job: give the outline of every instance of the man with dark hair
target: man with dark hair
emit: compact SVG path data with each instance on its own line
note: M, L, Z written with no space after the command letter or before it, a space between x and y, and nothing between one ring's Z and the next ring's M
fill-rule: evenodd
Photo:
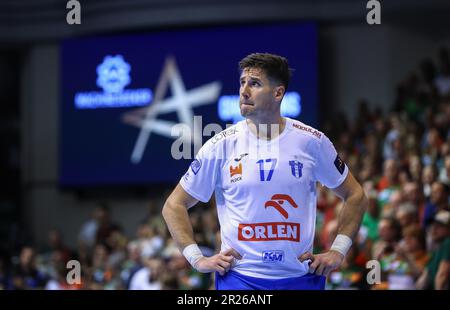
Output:
M291 71L285 58L270 54L254 53L240 61L240 112L246 119L216 135L203 145L190 167L164 205L163 215L172 236L186 258L194 268L201 272L216 272L216 289L324 289L326 275L340 266L359 228L367 202L364 192L336 151L330 140L321 132L296 120L280 116L280 105L289 83ZM312 255L316 213L316 181L331 189L345 201L338 220L337 236L328 252ZM205 258L194 239L192 227L187 210L199 201L208 202L214 190L221 233L221 253Z
M265 71L267 76L272 82L281 84L287 89L289 85L289 81L292 75L293 69L289 68L287 59L281 56L264 53L254 53L247 56L239 62L239 68L241 72L248 68L257 68L261 69Z
M440 210L435 216L431 225L430 233L434 248L435 248L431 255L431 257L425 269L417 281L416 285L418 289L433 289L446 290L450 289L450 211L446 210Z
M448 210L448 199L449 195L448 186L441 182L436 181L431 184L431 192L429 200L425 207L424 216L424 223L427 228L433 220L435 215L442 210Z

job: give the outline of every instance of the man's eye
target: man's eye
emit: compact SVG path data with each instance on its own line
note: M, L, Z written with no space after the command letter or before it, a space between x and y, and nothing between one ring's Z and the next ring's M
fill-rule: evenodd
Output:
M259 86L259 83L255 81L250 84L253 86Z

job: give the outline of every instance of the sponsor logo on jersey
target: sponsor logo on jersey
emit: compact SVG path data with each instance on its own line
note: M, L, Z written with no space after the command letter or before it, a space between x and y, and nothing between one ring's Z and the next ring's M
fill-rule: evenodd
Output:
M265 203L265 208L272 207L276 209L281 215L287 219L289 217L288 212L284 209L282 205L286 202L287 202L294 208L298 208L298 206L293 199L289 195L283 194L276 194L271 197L271 200L270 200Z
M265 223L239 224L238 229L238 240L243 241L273 241L284 240L298 242L300 241L300 223L280 222L267 222Z
M194 175L196 175L200 169L202 165L200 160L196 159L194 159L190 166L192 171L193 171Z
M319 138L321 137L321 133L317 130L311 127L304 126L300 124L294 123L293 122L293 127L294 127L303 131L305 131Z
M299 178L302 176L302 172L303 164L300 162L296 160L292 160L288 162L291 167L291 172L294 177Z
M231 129L227 129L219 133L212 138L211 137L211 141L213 144L217 144L216 143L224 138L234 135L237 131L238 132L236 128L229 128Z
M229 170L230 168L230 173L231 183L234 183L238 181L242 180L242 163L238 163L240 164L237 166L230 165Z
M340 155L337 155L335 161L334 159L334 164L341 175L342 175L345 169L345 165L344 163L339 156Z
M284 260L284 251L278 250L269 250L267 251L263 251L262 254L262 261L266 263L274 263L283 262Z

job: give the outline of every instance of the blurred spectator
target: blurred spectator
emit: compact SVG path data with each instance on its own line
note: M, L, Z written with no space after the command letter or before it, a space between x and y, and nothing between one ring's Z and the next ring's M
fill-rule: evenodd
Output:
M445 49L443 49L440 54L440 73L436 78L434 82L434 84L438 91L439 95L443 97L449 94L450 94L450 61L448 57L448 51Z
M399 186L398 185L398 166L395 160L391 159L386 159L383 165L383 175L377 185L377 190L380 192L386 189Z
M381 261L383 257L392 254L397 244L401 237L401 228L398 222L393 218L387 218L383 218L380 222L378 227L379 235L380 239L374 244L372 256Z
M444 164L440 171L439 176L439 181L447 185L448 186L450 186L450 155L446 155L443 162L444 162Z
M450 263L450 211L440 211L435 215L431 228L431 235L433 243L435 249L432 253L430 260L421 276L416 284L418 289L449 289Z
M379 194L378 197L378 203L380 203L382 208L381 215L381 217L395 217L395 214L398 209L399 205L403 202L403 195L401 191L397 189L391 189L386 189ZM386 201L387 198L387 203Z
M130 241L127 246L127 256L126 260L122 263L120 277L122 281L124 288L129 289L130 287L130 281L133 277L135 273L143 267L141 260L141 255L139 243L138 241Z
M114 228L106 241L106 243L110 249L110 253L108 261L108 265L115 269L119 267L123 262L126 258L127 254L126 251L127 239L119 227L115 229Z
M91 248L95 245L96 241L97 232L100 220L103 215L101 214L104 212L101 207L96 207L93 211L90 219L83 224L80 230L79 235L79 241L81 246L84 247Z
M160 253L163 249L164 244L164 240L162 236L158 235L155 227L152 227L146 223L140 223L138 230L138 239L141 255L145 257L151 257L156 255Z
M109 283L112 279L113 274L108 262L110 250L106 244L102 243L95 244L92 260L92 264L89 269L87 283L87 288L92 289L104 289Z
M130 283L130 290L161 290L162 288L161 278L163 271L163 263L161 259L149 257L146 257L143 259L144 263L144 267L137 271L132 277Z
M401 123L398 115L393 113L390 117L390 124L391 128L387 134L384 141L383 148L383 157L385 160L392 159L396 159L397 156L395 152L394 142L400 138L401 130Z
M396 219L399 223L402 229L408 228L407 227L415 224L418 223L417 209L414 204L408 203L402 203L398 208L396 212Z
M428 129L428 130L424 135L424 140L422 144L422 161L427 165L434 165L438 158L440 153L440 150L444 142L443 141L437 128L433 127ZM436 170L432 172L436 174ZM434 175L435 179L437 175Z
M51 229L48 233L47 246L44 250L44 253L39 257L45 262L50 261L51 257L55 255L59 255L61 260L64 264L71 259L72 254L68 247L64 245L60 231L56 229Z
M423 189L424 195L427 199L430 197L431 193L431 186L436 180L437 174L436 169L434 165L428 165L423 169L422 178Z
M422 166L420 156L416 155L412 155L409 159L409 167L408 167L410 175L411 175L412 181L416 182L420 182L422 177Z
M415 282L417 278L421 273L423 271L428 258L425 251L425 237L419 225L409 225L404 230L404 234L405 238L395 245L394 249L395 250L381 258L381 264L383 272L382 274L387 289L415 289Z
M432 184L430 198L428 203L426 204L424 218L424 225L427 227L434 218L436 213L441 210L448 210L449 206L448 204L449 194L449 188L445 184L436 181Z
M423 223L424 221L425 209L425 201L423 193L420 188L420 186L418 182L412 181L414 182L409 182L404 185L403 188L403 195L405 202L408 202L415 206L417 211L419 223Z
M47 279L45 275L39 271L36 267L35 250L29 246L25 246L21 249L19 258L15 265L13 269L12 278L12 289L20 290L23 289L43 289L46 283Z
M396 249L396 251L399 256L407 261L411 273L416 279L423 271L428 261L429 257L427 253L426 242L425 234L422 228L418 225L412 225L408 226L404 228L403 233L403 240Z
M109 237L112 232L117 230L121 230L120 226L117 224L112 222L111 218L111 214L108 207L106 205L102 205L102 206L98 215L97 221L98 225L96 233L96 243L106 243Z

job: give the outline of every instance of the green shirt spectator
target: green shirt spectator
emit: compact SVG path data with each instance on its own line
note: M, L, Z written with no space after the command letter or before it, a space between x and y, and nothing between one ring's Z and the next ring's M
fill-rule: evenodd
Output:
M433 252L430 260L427 266L428 271L431 279L435 279L437 273L440 265L441 261L450 261L450 237L447 237L437 249ZM434 281L431 281L431 289L435 289L434 285Z

